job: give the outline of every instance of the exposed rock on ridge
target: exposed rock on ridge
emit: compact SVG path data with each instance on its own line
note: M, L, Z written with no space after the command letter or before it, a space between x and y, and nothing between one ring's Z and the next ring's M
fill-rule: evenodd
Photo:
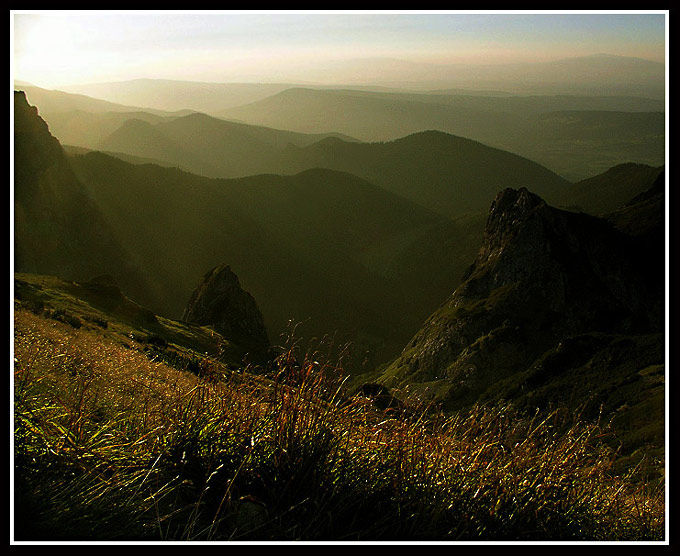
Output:
M262 357L270 346L262 315L252 295L241 288L238 278L226 264L221 264L208 271L191 296L182 317L183 320L194 324L211 326L225 338L251 351L253 356Z
M594 331L605 333L637 333L661 330L663 319L663 301L637 266L639 248L632 239L601 218L551 208L539 197L524 189L506 189L497 195L491 207L478 257L464 277L464 281L448 300L429 318L396 360L382 375L381 382L393 386L417 383L453 407L471 404L492 384L527 368L540 356L564 338Z

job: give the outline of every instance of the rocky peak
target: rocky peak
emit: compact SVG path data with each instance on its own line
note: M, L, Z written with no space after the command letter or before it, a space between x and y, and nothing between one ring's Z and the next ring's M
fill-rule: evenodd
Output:
M262 355L270 346L262 315L252 295L241 288L238 278L228 265L221 264L208 271L192 294L181 319L194 324L211 326L228 340L250 350L253 355Z
M537 247L536 242L541 240L542 220L549 217L549 210L545 202L539 197L523 188L519 190L506 189L497 195L491 206L484 232L483 241L474 266L483 266L495 260L520 233L527 237L525 241L533 237L531 249Z
M499 193L492 203L487 222L487 232L493 233L503 229L507 230L510 223L514 228L519 221L527 219L533 212L548 205L539 196L529 192L525 187L518 190L507 188Z
M472 402L491 384L526 368L537 357L565 337L592 331L627 333L652 330L658 321L659 303L636 267L638 258L629 237L617 230L607 221L592 216L555 209L526 189L506 189L498 194L492 203L478 256L456 291L425 323L397 359L384 373L381 381L392 386L419 383L437 384L441 395Z

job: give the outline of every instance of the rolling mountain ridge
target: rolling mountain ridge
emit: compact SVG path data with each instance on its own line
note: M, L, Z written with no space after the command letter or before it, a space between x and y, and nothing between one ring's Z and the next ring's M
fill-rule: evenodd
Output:
M345 90L317 90L297 88L283 91L268 98L246 105L225 110L218 115L254 124L290 129L310 133L335 130L367 142L387 141L426 130L437 130L475 140L531 159L574 181L586 178L617 164L631 161L652 165L664 164L664 101L642 98L599 96L539 96L511 97L402 93L385 93Z

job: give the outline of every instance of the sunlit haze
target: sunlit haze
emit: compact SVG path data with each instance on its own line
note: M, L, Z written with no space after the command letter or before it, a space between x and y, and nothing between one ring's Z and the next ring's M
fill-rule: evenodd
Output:
M28 13L14 12L14 79L49 88L76 84L146 78L157 78L213 82L254 81L266 82L353 83L412 81L433 77L439 65L548 62L564 58L606 54L664 62L665 14L569 14L363 13L247 13L42 12Z

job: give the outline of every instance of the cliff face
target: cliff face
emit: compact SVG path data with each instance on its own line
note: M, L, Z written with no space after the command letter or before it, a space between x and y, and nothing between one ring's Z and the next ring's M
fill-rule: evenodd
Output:
M238 278L226 264L221 264L208 271L191 295L183 315L182 319L193 324L210 326L227 339L249 350L256 357L261 357L266 353L270 345L262 315L252 295L241 288Z
M472 403L487 389L498 382L528 368L540 356L566 338L586 333L623 334L647 333L663 329L663 299L648 282L646 273L640 267L639 245L629 236L602 219L552 208L537 196L524 189L506 189L497 195L491 207L477 259L467 272L463 282L446 302L428 319L399 356L382 375L381 381L392 386L420 385L421 389L455 407Z
M54 275L66 279L86 280L100 274L113 274L127 293L136 298L149 296L146 283L113 233L96 202L88 193L73 171L58 140L52 136L46 123L39 115L36 108L28 104L25 94L19 91L14 93L14 247L15 271Z

